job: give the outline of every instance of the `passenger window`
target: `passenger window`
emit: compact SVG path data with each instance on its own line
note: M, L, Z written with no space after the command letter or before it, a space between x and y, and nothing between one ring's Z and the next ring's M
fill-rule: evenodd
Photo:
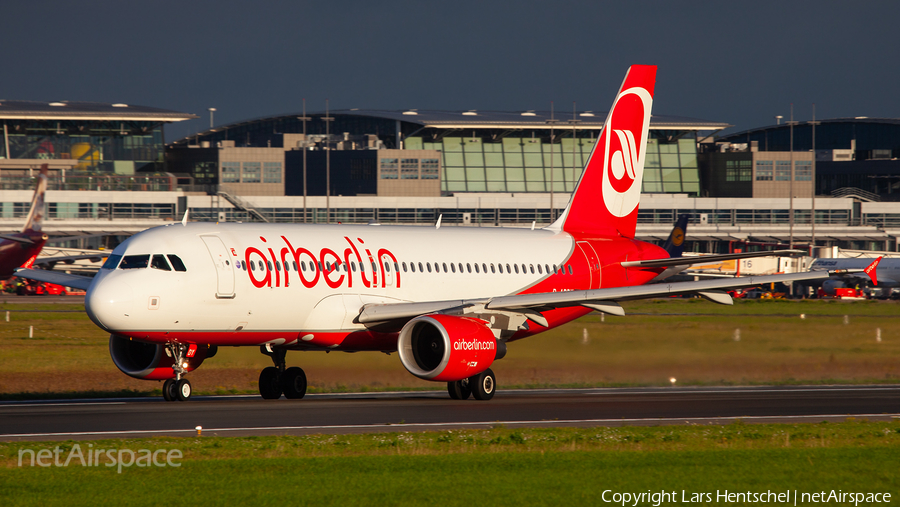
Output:
M573 273L573 271L571 265L567 265L568 273L570 275L574 274Z
M109 269L111 270L116 268L123 257L120 255L110 255L106 260L102 266L102 269Z
M416 264L413 262L412 261L409 265L410 271L412 272L416 272Z
M147 268L149 263L150 255L146 254L147 255L137 255L125 256L119 266L119 269L138 269Z
M519 269L518 265L515 265L514 263L515 273L518 274L519 274Z
M456 273L456 268L454 264L452 262L450 265L452 272Z
M276 261L275 264L276 271L281 271L281 266L279 261Z
M475 272L477 273L481 272L479 270L479 267L477 263L473 266L475 267Z
M533 264L531 265L529 265L530 271L533 275L535 273L535 269Z
M351 262L351 268L353 272L355 272L357 271L357 267L355 261Z
M403 272L407 272L407 264L404 262L402 262L402 266Z
M511 274L513 272L510 269L510 265L508 264L506 264L506 270L507 274Z
M390 263L386 261L385 260L384 265L385 271L389 273L391 271L390 267Z
M377 272L378 270L376 263L373 260L372 263L372 269L373 273Z
M549 265L545 264L545 270L548 275L550 274L550 269Z
M419 272L424 272L422 263L420 261L418 264ZM430 269L429 270L430 272Z
M301 261L300 266L301 270L305 272L306 270L306 266L305 261Z
M538 263L537 268L539 274L543 274L542 267Z
M297 265L296 261L292 261L293 269L296 273L298 271L297 266Z
M483 263L482 266L482 271L485 273L487 273L487 269L486 264Z
M491 273L495 273L495 267L493 263L490 264Z
M470 273L472 272L472 268L470 263L468 263L466 264L467 272Z
M432 268L430 263L426 263L426 266L429 273L432 272Z
M448 272L447 265L446 263L442 263L443 268L443 272L446 273Z
M251 271L255 271L256 269L255 265L255 261L250 260L250 267Z
M398 263L396 262L393 263L395 273L396 272L399 272L400 269Z
M458 266L459 272L462 273L463 273L463 267L462 263L459 263Z
M272 269L272 265L271 261L266 260L266 266L269 271L273 270Z
M151 262L151 267L157 269L165 271L172 271L168 263L163 255L155 254L157 255L153 255Z

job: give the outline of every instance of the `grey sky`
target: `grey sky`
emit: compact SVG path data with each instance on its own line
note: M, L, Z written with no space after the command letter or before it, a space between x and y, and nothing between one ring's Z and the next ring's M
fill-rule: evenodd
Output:
M808 119L814 101L820 118L853 116L900 117L900 101L897 97L900 63L900 2L662 2L521 1L517 2L241 2L227 1L201 2L44 2L5 2L0 9L0 25L4 40L0 77L0 99L124 102L199 114L203 118L166 128L169 141L209 126L207 108L217 107L216 124L299 111L304 97L309 111L322 110L327 97L333 108L484 110L548 109L551 99L558 110L569 111L576 100L580 109L607 110L628 65L638 63L659 65L654 112L732 123L739 130L771 124L775 114L788 115L789 103L794 102L796 119Z

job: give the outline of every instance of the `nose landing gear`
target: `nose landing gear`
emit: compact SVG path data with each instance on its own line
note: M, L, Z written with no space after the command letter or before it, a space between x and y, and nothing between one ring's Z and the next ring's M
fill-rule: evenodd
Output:
M175 378L166 380L163 385L163 396L166 401L186 401L191 398L192 390L191 382L182 376L187 373L187 363L185 357L188 345L175 342L171 342L166 345L166 348L173 360L173 370L175 374Z

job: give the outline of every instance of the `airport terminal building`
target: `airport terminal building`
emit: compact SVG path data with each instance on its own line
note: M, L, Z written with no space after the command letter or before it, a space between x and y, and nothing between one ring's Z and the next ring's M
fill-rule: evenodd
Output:
M607 113L583 111L563 115L538 112L340 110L327 113L290 114L222 125L165 145L162 127L167 123L198 118L190 114L122 104L5 103L0 107L5 142L0 153L1 218L5 231L19 228L30 198L30 175L44 162L51 167L47 228L51 234L91 233L121 236L180 218L186 210L194 220L330 223L434 224L486 227L548 225L565 206ZM651 118L637 236L646 240L664 240L679 214L691 214L692 222L688 233L689 250L722 252L736 249L761 249L790 243L897 252L900 237L900 203L890 202L897 187L883 177L866 193L846 190L848 183L867 181L868 164L890 164L898 152L895 121L824 121L818 127L816 160L829 155L836 169L816 161L803 142L802 126L795 126L795 152L783 143L785 125L754 130L715 139L710 135L730 126L727 123L656 115ZM846 193L835 196L819 179L836 171L856 176L831 178ZM844 150L855 148L853 160L842 161ZM825 128L833 123L837 133L829 134ZM813 180L818 192L813 205Z

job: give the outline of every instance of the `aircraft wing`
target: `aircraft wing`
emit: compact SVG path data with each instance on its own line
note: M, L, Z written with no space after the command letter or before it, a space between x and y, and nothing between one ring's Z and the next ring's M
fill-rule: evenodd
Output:
M361 311L356 320L364 324L410 319L427 313L450 312L482 304L485 310L510 311L524 314L528 319L546 327L547 321L539 312L559 308L580 306L615 315L624 315L624 311L616 302L622 301L692 294L696 294L717 303L729 305L733 304L732 297L723 291L777 282L823 280L833 275L864 270L842 270L838 272L822 271L756 276L734 277L723 279L655 284L587 290L514 295L479 299L367 305Z
M89 277L73 275L49 270L18 268L14 274L17 277L40 281L85 290L91 285L93 278Z

